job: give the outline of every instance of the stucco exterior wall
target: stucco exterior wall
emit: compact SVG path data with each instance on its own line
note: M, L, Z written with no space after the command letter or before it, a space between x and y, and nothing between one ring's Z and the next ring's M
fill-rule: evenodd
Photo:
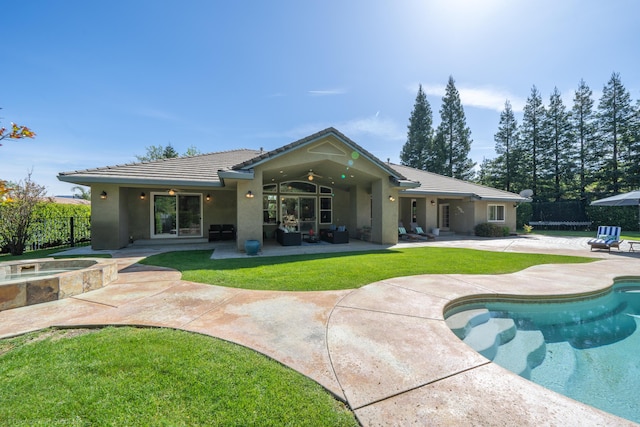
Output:
M395 244L398 240L398 193L396 189L391 187L388 180L381 179L373 182L372 187L372 241L376 243L387 244ZM390 200L388 196L392 196L395 200Z
M121 221L121 212L126 211L126 200L120 196L120 190L117 185L101 184L91 186L92 222L92 248L97 250L108 249L118 249L127 245L126 236L123 243L122 238L128 231L127 221ZM100 195L103 191L107 193L107 197L103 200ZM127 227L122 233L121 230L123 226Z
M244 244L246 240L258 240L262 246L263 242L263 201L262 180L261 173L256 172L257 177L253 180L237 180L237 187L236 199L237 207L237 239L236 241L238 250L244 250ZM254 196L253 198L246 198L247 191L251 191Z
M476 207L475 218L476 224L484 223L488 222L488 205L503 205L505 208L505 222L494 222L496 225L509 227L511 232L516 232L516 209L513 202L492 202L480 201L476 203Z
M128 216L129 228L128 233L133 240L150 239L150 234L151 214L150 207L151 199L150 195L151 191L149 189L137 188L131 188L128 193L128 203L129 209ZM145 199L140 199L140 195L143 191L145 194Z
M234 224L237 228L237 205L236 188L226 189L217 189L210 191L203 192L203 226L206 232L211 224ZM211 195L211 200L207 202L205 198L206 194Z
M357 230L360 229L372 226L371 221L372 216L371 211L371 195L363 186L355 186L350 189L350 208L351 214L350 221L350 233L356 233L350 235L357 238Z
M337 226L346 226L349 231L351 236L353 236L353 232L351 224L351 217L352 211L350 210L351 200L351 195L349 192L339 189L334 189L334 195L332 203L333 213L333 224ZM322 228L327 228L329 227L323 224Z
M473 234L474 227L476 223L476 204L469 200L457 200L447 200L450 206L450 230L455 232L456 234L469 235Z

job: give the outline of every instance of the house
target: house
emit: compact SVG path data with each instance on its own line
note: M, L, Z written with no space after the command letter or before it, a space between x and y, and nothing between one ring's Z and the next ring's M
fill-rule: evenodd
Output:
M233 224L238 249L243 250L245 240L272 239L277 228L287 222L303 234L342 225L352 238L359 238L382 244L397 243L399 220L408 226L413 220L426 230L436 228L469 235L476 224L491 221L515 230L516 204L527 200L518 195L399 165L383 162L334 128L329 128L272 151L242 149L185 157L59 173L58 180L92 187L92 244L94 249L115 249L124 247L133 241L188 242L206 241L211 225Z

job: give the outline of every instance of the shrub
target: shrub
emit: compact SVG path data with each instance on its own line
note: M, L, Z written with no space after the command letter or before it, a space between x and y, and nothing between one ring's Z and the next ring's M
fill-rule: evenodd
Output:
M482 223L475 226L474 231L476 236L483 237L501 237L508 236L510 232L509 227L496 225L491 223Z
M532 203L519 203L516 212L516 228L523 228L524 224L528 224L533 218L533 208Z

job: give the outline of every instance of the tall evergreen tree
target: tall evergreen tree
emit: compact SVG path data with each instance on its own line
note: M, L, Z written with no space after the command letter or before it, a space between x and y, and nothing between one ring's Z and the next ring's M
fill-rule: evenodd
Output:
M633 109L629 93L622 84L619 73L614 72L603 89L603 93L598 105L598 128L600 143L599 152L604 161L600 164L600 178L604 186L602 190L607 194L611 193L616 194L620 193L623 187L621 180L624 175L623 164L626 153L624 152L628 147L633 116Z
M523 120L521 126L520 150L524 164L524 171L530 178L530 188L533 192L534 199L538 200L540 197L539 178L540 180L542 157L547 149L544 134L544 124L545 110L540 93L534 85L528 98L524 109Z
M631 127L628 150L629 152L628 158L627 179L628 188L632 190L640 189L640 100L637 100L631 122Z
M472 177L475 164L469 157L470 148L472 142L470 129L467 127L465 115L453 77L450 75L440 109L441 121L436 132L433 154L435 159L439 161L444 160L444 164L432 165L433 168L438 168L435 172L460 179L468 179Z
M496 160L498 168L497 172L501 177L500 181L503 183L500 187L507 191L512 191L513 183L515 179L516 169L516 150L518 146L519 135L518 126L510 101L507 100L503 111L500 115L499 127L497 133L493 136L496 143L495 150L499 156Z
M432 115L432 111L421 85L420 85L408 126L407 142L404 145L400 154L401 164L419 169L425 169L425 157L432 144L433 138Z
M578 88L575 92L573 108L570 117L573 129L574 140L576 145L577 157L577 172L579 180L579 191L580 199L584 201L587 197L587 186L593 182L593 172L595 168L594 164L597 160L595 146L596 142L596 138L593 107L592 91L582 78Z
M549 107L546 111L544 128L547 134L549 149L543 157L546 161L547 176L549 180L547 185L548 191L548 197L557 201L561 200L572 184L575 168L575 154L573 149L571 124L569 120L569 115L562 100L560 92L556 86L550 97Z

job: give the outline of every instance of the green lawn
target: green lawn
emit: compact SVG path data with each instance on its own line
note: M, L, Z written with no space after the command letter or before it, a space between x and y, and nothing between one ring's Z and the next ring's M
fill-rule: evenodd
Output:
M346 407L315 382L255 352L234 344L196 334L167 329L110 328L98 330L47 330L0 341L0 418L2 425L46 426L149 426L181 426L204 425L227 426L358 426L355 417Z
M537 254L510 253L435 247L420 247L416 248L325 254L312 254L283 257L258 257L216 260L210 260L211 250L162 253L143 259L142 264L163 266L182 271L182 280L232 287L262 290L310 291L346 289L357 288L370 283L393 277L428 274L502 274L514 272L538 264L592 262L593 258Z

